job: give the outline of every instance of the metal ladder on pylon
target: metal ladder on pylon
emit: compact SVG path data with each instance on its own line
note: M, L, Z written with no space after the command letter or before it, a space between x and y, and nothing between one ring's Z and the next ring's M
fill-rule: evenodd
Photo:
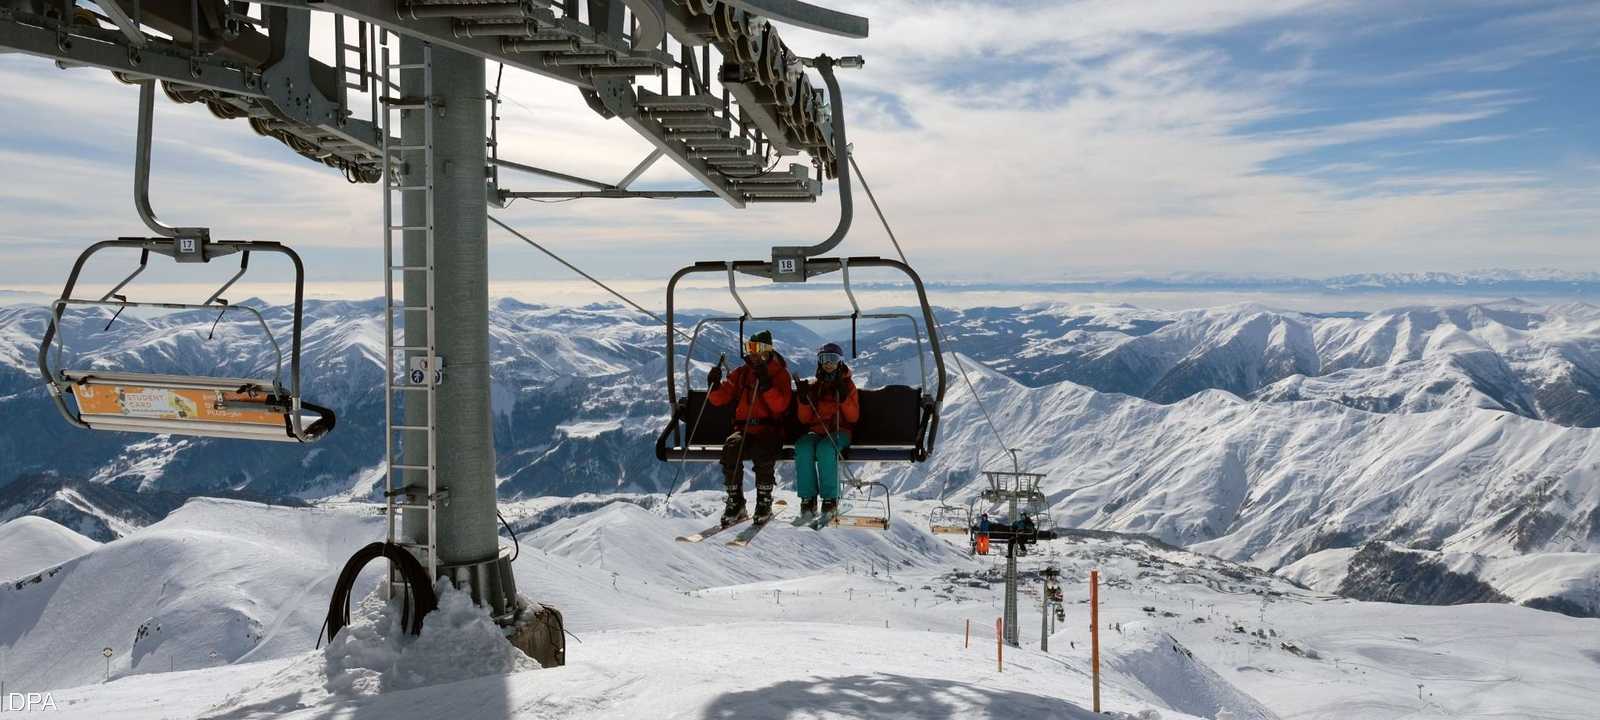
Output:
M431 72L431 45L423 43L420 63L390 63L390 46L381 48L379 111L382 117L386 369L385 414L387 541L410 549L427 568L430 579L437 577L437 510L448 495L438 484L436 443L438 364L435 342L435 275L434 154L433 146L436 99ZM396 195L411 198L419 194L426 208L424 224L409 226L395 220L394 199ZM422 264L406 264L403 247L397 263L394 242L408 233L423 235L425 251ZM395 139L401 124L393 122L396 113L420 111L424 114L422 140ZM403 541L398 538L416 535L401 527L404 511L424 512L427 524L425 542ZM415 273L425 276L425 301L419 305L407 305L404 290L405 280ZM406 407L419 400L427 405L425 424L415 424L416 413L411 412L412 424L396 416L402 397ZM405 445L420 440L426 443L425 462L403 462L395 453L405 451ZM422 96L405 96L403 90L405 73L421 73ZM401 153L421 151L421 168L407 167ZM391 566L388 592L392 595L399 580ZM397 355L405 359L405 366L397 379L396 368ZM425 325L424 338L411 331L419 321ZM404 337L397 337L397 312ZM396 443L397 434L405 436L405 443ZM402 283L397 300L396 278Z

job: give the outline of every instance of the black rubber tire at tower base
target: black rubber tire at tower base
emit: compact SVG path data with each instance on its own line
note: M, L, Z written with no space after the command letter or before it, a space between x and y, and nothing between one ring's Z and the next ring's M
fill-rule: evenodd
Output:
M425 616L437 607L437 598L425 568L408 550L398 545L385 542L373 542L357 551L347 562L334 586L327 616L327 640L331 643L337 633L349 624L349 602L354 583L361 570L371 561L381 557L388 560L405 580L415 601L407 604L407 609L402 619L402 626L409 634L420 635Z

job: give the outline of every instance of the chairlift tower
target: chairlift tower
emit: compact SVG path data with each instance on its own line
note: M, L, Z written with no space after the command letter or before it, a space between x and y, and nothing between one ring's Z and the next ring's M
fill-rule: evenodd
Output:
M981 494L982 500L995 504L1005 503L1008 509L1007 524L1014 528L1019 520L1021 504L1026 503L1030 509L1040 507L1043 501L1039 486L1046 475L1021 471L1016 450L1011 450L1013 471L983 471L989 486ZM1019 648L1016 551L1022 539L1012 532L1007 543L1006 582L1005 605L1003 619L1003 636L1006 643Z
M394 173L396 185L415 189L396 193L401 199L402 253L388 274L401 276L403 303L389 310L403 326L402 376L389 378L404 387L404 424L392 423L389 430L402 443L403 465L421 470L404 471L403 488L432 480L435 501L406 509L401 524L407 544L422 550L435 575L447 576L502 618L515 611L515 585L508 560L501 562L496 514L495 471L489 368L486 151L485 62L481 57L431 45L417 38L401 37L398 69L402 172Z
M1048 652L1048 644L1050 632L1050 619L1054 593L1059 591L1060 570L1052 565L1042 570L1043 582L1041 588L1041 625L1040 648L1042 652Z

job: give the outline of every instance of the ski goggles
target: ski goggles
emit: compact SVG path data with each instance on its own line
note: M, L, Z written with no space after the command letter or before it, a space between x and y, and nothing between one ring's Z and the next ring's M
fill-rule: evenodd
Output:
M817 354L817 361L819 365L837 364L842 361L842 354L831 352L823 352Z
M752 340L744 341L744 356L751 356L766 352L772 352L774 348L771 344Z

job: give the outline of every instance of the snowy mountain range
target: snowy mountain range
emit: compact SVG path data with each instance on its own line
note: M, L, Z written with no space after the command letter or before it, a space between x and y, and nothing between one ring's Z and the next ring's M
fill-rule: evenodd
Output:
M1502 296L1529 295L1574 297L1600 294L1600 273L1546 268L1542 269L1488 269L1459 272L1414 272L1366 273L1321 277L1205 272L1172 273L1167 275L1112 278L1091 277L1071 280L1017 284L1014 280L1003 283L936 283L934 287L944 289L1045 290L1063 292L1138 291L1235 291L1313 293L1332 295L1348 295L1364 293L1418 293Z
M1451 307L1410 307L1366 315L1293 313L1247 304L1175 312L1103 305L940 310L947 350L958 351L996 424L1031 469L1049 474L1044 487L1058 524L1141 533L1268 569L1379 539L1412 549L1499 557L1600 550L1600 400L1600 308L1582 304L1545 306L1511 301ZM37 306L0 307L0 415L15 420L0 438L0 521L22 514L42 514L105 541L165 514L132 507L167 496L247 492L263 498L363 498L381 481L382 349L379 302L312 302L307 307L304 379L307 397L340 412L339 429L311 447L83 432L64 425L46 400L31 362L47 313ZM666 419L661 328L649 320L612 306L552 307L502 299L491 308L500 493L504 498L664 492L681 470L654 460L651 442ZM271 350L238 314L182 313L159 317L121 317L105 331L109 314L87 313L67 319L66 362L91 366L243 376L270 375ZM940 449L922 466L863 466L856 472L911 498L938 498L962 506L982 488L975 468L995 460L1000 448L953 364ZM916 382L915 347L894 324L863 325L854 366L867 383ZM812 347L840 338L836 328L783 323L771 328L801 374ZM702 364L733 343L728 332L713 331L695 353ZM689 466L679 482L706 489L720 484L713 468ZM283 309L262 307L274 328L288 323ZM1572 594L1589 581L1580 572L1563 585Z

